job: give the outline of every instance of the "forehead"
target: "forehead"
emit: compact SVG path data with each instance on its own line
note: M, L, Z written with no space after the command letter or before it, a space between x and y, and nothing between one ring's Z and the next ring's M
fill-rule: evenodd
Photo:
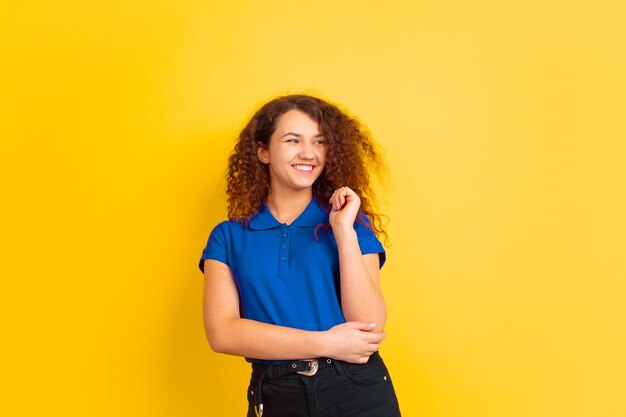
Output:
M281 115L277 120L274 134L284 134L289 132L303 134L319 134L319 124L307 114L302 111L297 109L293 109Z

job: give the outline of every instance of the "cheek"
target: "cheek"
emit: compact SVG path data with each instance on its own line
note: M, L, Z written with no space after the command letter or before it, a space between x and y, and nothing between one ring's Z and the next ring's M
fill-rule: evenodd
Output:
M323 164L325 164L327 162L328 158L328 149L326 148L318 153L318 161L319 161Z

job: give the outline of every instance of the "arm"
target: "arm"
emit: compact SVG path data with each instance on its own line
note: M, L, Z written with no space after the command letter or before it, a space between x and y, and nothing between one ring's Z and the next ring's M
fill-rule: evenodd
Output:
M230 268L221 262L213 260L205 260L204 267L205 274L204 303L203 309L205 330L208 341L215 352L268 360L280 360L328 357L355 363L365 363L370 355L377 350L385 334L372 332L369 323L359 322L344 323L324 332L307 331L264 323L240 317L238 292Z
M380 287L379 270L379 253L362 255L359 246L356 232L353 227L360 204L360 199L351 189L344 187L337 190L330 199L333 210L330 215L330 222L337 242L339 254L342 310L347 321L353 320L371 322L375 323L377 331L382 331L386 321L386 308L383 295Z

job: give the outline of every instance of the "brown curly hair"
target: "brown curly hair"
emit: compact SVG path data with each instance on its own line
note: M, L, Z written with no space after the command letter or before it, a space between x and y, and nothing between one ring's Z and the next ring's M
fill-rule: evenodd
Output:
M313 195L324 209L330 211L329 199L336 189L343 186L351 188L361 199L360 210L369 218L372 229L379 235L387 236L382 227L381 216L375 212L375 197L370 184L370 172L375 173L380 180L386 170L376 144L367 131L356 119L347 115L334 105L316 97L305 95L287 95L270 100L258 110L239 135L234 149L229 159L227 176L228 216L230 220L238 220L246 227L253 215L260 209L270 190L270 179L268 166L260 162L257 155L259 146L268 147L270 137L274 132L279 117L290 110L300 110L317 122L327 145L327 159L323 172L313 185ZM367 224L359 215L358 221Z

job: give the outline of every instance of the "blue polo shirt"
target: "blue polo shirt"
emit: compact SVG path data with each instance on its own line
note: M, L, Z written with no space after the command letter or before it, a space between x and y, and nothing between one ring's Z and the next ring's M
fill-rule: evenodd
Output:
M315 231L317 225L330 223L328 213L323 210L316 199L312 199L301 215L289 225L277 221L265 204L251 220L247 228L237 221L224 221L214 228L202 253L199 267L203 271L204 259L217 260L229 266L232 272L239 292L242 317L262 322L311 331L323 331L345 322L341 307L340 296L339 262L337 244L330 226L317 228L317 237ZM383 247L369 226L369 221L363 213L358 213L368 226L356 221L354 225L362 254L380 253L380 267L384 264L386 257ZM262 361L270 364L276 361Z

